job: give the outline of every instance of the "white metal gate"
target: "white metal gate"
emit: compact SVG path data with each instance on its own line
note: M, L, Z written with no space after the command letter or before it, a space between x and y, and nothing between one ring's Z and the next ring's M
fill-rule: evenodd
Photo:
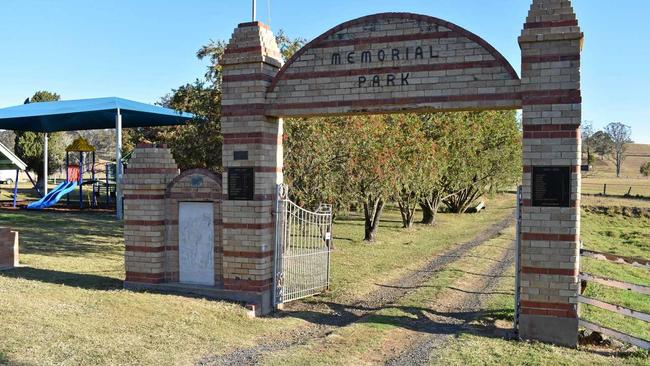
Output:
M332 238L332 205L322 205L314 212L306 210L298 206L288 199L288 188L284 185L279 185L277 190L276 207L275 242L274 283L274 304L276 305L319 294L329 288L330 268L330 257Z

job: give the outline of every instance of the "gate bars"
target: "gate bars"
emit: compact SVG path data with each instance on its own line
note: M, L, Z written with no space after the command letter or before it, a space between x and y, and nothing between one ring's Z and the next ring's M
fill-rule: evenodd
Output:
M520 308L521 286L521 276L520 272L521 254L521 235L522 215L523 187L518 185L516 200L516 228L515 251L515 311L513 329L518 336L519 328Z
M303 209L291 201L288 197L288 189L286 185L278 185L275 212L276 216L275 229L274 291L273 296L274 306L318 294L329 288L330 270L330 257L332 238L332 205L322 205L314 212Z

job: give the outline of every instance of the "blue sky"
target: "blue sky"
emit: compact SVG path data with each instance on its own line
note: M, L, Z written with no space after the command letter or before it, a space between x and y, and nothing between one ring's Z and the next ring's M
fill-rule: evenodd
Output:
M196 50L211 39L227 40L238 23L250 20L251 0L0 0L0 107L19 104L36 90L45 89L58 92L65 99L116 96L153 103L174 88L203 75L207 63L195 59ZM573 0L586 39L582 62L583 84L583 119L593 121L597 129L612 121L620 121L632 126L634 141L650 144L650 73L646 67L650 54L647 15L650 11L650 0ZM339 23L364 15L388 11L402 11L426 14L449 20L478 34L498 49L519 71L520 57L517 39L529 7L529 0L278 0L271 0L271 17L267 9L268 0L258 0L259 20L271 25L274 30L284 29L291 37L313 38Z

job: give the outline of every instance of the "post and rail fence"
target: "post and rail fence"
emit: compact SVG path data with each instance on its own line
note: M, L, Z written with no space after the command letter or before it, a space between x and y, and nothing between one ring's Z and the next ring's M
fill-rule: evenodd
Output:
M580 272L579 278L581 282L580 293L577 300L579 304L585 304L628 317L650 323L650 314L645 313L585 296L583 295L588 283L594 283L605 286L625 290L644 295L650 295L650 287L636 284L629 283L592 274ZM579 321L579 326L608 336L650 351L650 341L633 336L580 318ZM608 262L650 269L650 260L638 258L621 256L609 253L603 253L585 249L581 249L581 257L585 257Z

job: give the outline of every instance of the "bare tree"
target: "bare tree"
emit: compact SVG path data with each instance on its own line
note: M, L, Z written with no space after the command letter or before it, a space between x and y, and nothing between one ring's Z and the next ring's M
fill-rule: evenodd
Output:
M592 161L591 151L592 143L592 138L594 134L593 125L591 121L583 121L581 129L582 146L583 152L586 152L587 156L587 165L591 165Z
M626 145L632 142L631 137L631 127L619 122L609 123L605 128L605 131L610 137L613 143L614 152L615 156L616 170L617 177L620 177L622 163L625 157Z

